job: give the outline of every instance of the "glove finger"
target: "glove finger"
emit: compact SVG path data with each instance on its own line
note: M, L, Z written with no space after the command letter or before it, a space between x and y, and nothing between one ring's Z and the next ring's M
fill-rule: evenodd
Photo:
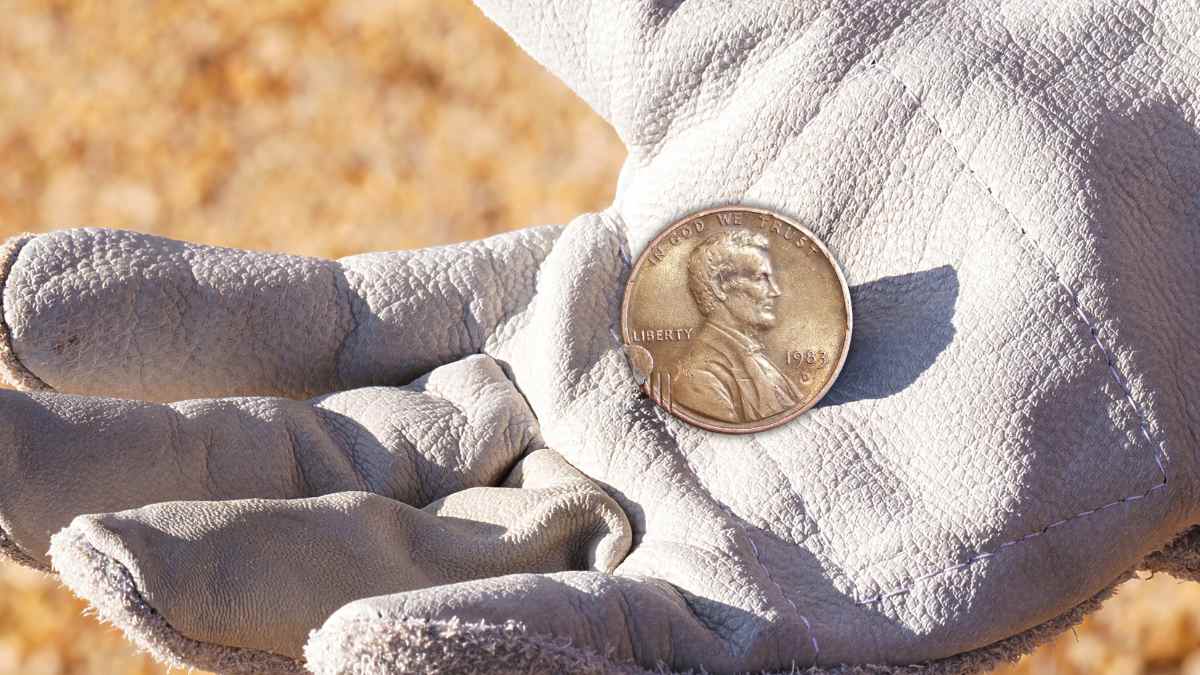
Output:
M374 492L419 507L468 487L497 484L525 449L539 445L536 421L524 400L491 357L477 355L439 368L403 388L374 387L347 391L306 402L279 398L198 399L169 405L49 393L0 392L0 553L43 569L50 535L81 514L114 512L163 501L309 497L350 490Z
M510 573L612 568L629 547L629 526L619 508L596 487L547 450L526 460L543 485L533 489L475 488L452 496L453 505L436 503L422 510L361 491L300 500L246 500L219 502L173 502L115 514L81 516L53 538L51 557L65 584L95 607L102 618L122 628L131 640L167 662L228 672L298 671L305 637L339 607L360 598Z
M195 245L138 233L93 228L13 237L0 250L0 371L15 387L157 401L236 395L277 395L298 398L370 384L402 384L437 366L479 351L512 314L528 305L538 267L562 228L549 225L462 244L418 250L354 256L337 261Z
M774 74L761 57L803 44L810 31L821 32L819 18L830 9L824 3L796 0L775 7L768 2L745 11L733 11L725 4L654 0L614 0L584 3L573 0L475 0L475 4L534 58L568 86L613 126L633 157L650 164L667 138L687 128L729 109L730 100L743 103L764 95L779 98L779 91L790 86L798 74L788 68ZM753 75L774 85L762 92L741 86ZM883 13L889 22L901 22L909 13L895 9ZM855 62L847 53L844 68ZM721 133L721 127L712 127L711 133ZM770 104L765 101L754 104L762 108Z
M669 584L649 577L629 577L591 572L565 572L545 575L519 574L360 600L336 611L310 639L305 651L309 668L320 675L450 672L493 673L537 672L638 673L664 666L674 669L704 668L721 672L737 667L727 646L690 611L684 597Z

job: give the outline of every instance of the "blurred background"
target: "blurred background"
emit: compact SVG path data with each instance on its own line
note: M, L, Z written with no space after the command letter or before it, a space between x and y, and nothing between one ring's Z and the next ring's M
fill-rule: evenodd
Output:
M624 150L610 128L464 0L7 0L0 23L0 235L81 226L128 228L202 243L330 257L383 249L411 248L476 238L523 226L558 222L610 204ZM1129 581L1105 607L1075 630L1000 673L1200 674L1200 587L1161 575ZM167 672L131 649L115 629L102 625L50 577L0 562L0 675L129 675Z

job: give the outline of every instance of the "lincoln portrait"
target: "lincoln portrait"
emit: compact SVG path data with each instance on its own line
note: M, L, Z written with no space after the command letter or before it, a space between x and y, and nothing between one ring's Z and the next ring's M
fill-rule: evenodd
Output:
M802 395L765 352L761 337L776 326L776 301L782 294L776 282L769 253L769 241L763 234L734 229L717 232L698 243L689 255L687 268L689 292L704 320L689 343L687 353L677 363L671 375L673 403L707 417L735 424L754 422L791 409L801 401Z

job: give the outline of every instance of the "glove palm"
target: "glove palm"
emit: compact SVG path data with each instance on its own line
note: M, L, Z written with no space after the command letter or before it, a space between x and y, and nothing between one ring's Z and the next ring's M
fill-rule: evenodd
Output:
M613 207L571 222L459 246L328 262L210 249L94 230L57 234L22 245L3 290L15 367L29 385L157 400L235 394L306 396L336 389L403 382L438 367L490 369L480 351L500 365L484 381L515 386L529 406L508 405L505 415L537 433L486 439L480 447L501 467L536 447L551 447L572 465L552 472L592 501L568 510L567 546L607 553L555 557L563 542L542 534L517 541L539 561L517 555L457 580L379 572L422 541L370 523L395 523L398 504L340 526L302 504L276 504L248 531L241 501L80 519L56 541L67 581L148 642L181 633L206 648L161 648L193 663L260 668L270 651L298 657L300 628L250 644L235 637L285 624L300 587L323 597L305 618L370 594L334 614L308 644L308 665L320 671L615 668L617 663L728 671L862 663L902 664L944 659L939 668L978 668L1062 627L1142 557L1196 520L1190 441L1196 438L1197 360L1185 336L1200 310L1195 252L1200 143L1193 97L1200 65L1187 45L1200 16L1182 3L1098 13L1085 6L1001 9L964 3L758 4L736 12L715 3L483 3L485 10L613 124L630 150ZM854 289L856 332L847 366L826 403L783 427L751 437L721 436L690 427L640 397L617 334L619 305L630 264L662 226L691 211L729 202L776 209L807 224L838 256ZM260 602L247 611L212 588L249 566L236 544L290 519L327 553L343 530L363 572L339 584L336 564L274 541L253 555L290 565L293 575L251 574ZM54 530L67 515L115 510L70 500L53 519L8 493L0 523L11 533ZM10 477L87 475L67 459L40 473L19 462ZM37 536L17 533L15 543L36 561ZM120 509L163 499L132 491ZM487 490L499 473L452 486ZM336 492L325 502L338 514L355 512ZM461 434L488 425L467 411ZM488 521L487 507L465 511L474 522ZM184 542L170 557L161 537ZM138 628L157 613L167 625Z

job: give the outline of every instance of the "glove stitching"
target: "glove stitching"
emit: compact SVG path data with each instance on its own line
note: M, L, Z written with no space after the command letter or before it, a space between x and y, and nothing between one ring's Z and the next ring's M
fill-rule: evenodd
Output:
M364 465L359 448L366 433L342 422L336 413L323 408L318 405L312 405L311 409L318 427L324 434L333 447L341 451L348 460L355 479L363 491L385 494L383 489L374 485L370 479L368 467Z
M436 500L430 493L432 481L422 467L420 461L419 440L408 433L408 429L394 420L389 419L386 424L386 429L394 434L404 445L407 452L403 453L407 458L415 479L414 484L410 489L420 506L417 508L423 508Z
M474 269L470 262L465 263L466 270L461 276L459 283L455 282L454 271L458 269L458 265L452 265L447 275L449 283L463 300L462 306L465 344L459 350L464 354L479 353L486 341L487 334L491 330L485 330L484 326L493 326L497 322L487 320L487 299L507 296L509 289L505 287L505 278L496 263L495 256L496 252L491 246L481 245L479 254L473 260L481 260L487 271ZM489 279L497 293L480 293L472 291L472 287L482 278ZM494 317L500 312L493 312Z
M786 26L784 32L795 37L778 45L773 52L757 62L752 58L756 50L768 37L772 27L767 27L763 36L735 54L736 63L720 64L715 78L706 76L724 53L720 49L726 45L719 41L713 44L704 43L700 46L708 51L704 59L700 60L690 74L695 76L696 84L681 91L677 97L672 93L663 100L652 100L648 104L653 109L662 106L675 111L660 122L652 116L638 126L634 134L653 137L631 145L631 154L641 166L647 166L661 153L664 146L684 133L697 128L698 122L689 120L692 116L705 112L711 120L720 119L727 109L740 98L734 94L739 82L748 78L753 81L758 71L785 57L791 48L804 42L822 17L831 11L832 7L827 6L820 9L812 18L793 28ZM724 79L732 80L728 90L730 94L719 98L707 111L703 110L704 88L715 79L719 83ZM661 39L665 34L665 27L675 13L673 9L664 24L653 27ZM646 116L642 111L634 109L633 119L645 120ZM765 8L760 14L765 18L771 13ZM656 55L651 52L649 62L654 63ZM801 85L794 82L792 90ZM790 91L780 97L786 99ZM634 105L641 106L641 99Z
M352 286L348 275L349 271L339 260L332 263L331 275L334 288L333 298L335 302L339 297L344 297L346 303L349 325L334 351L332 366L333 370L332 378L337 385L334 389L345 389L346 385L341 374L341 365L343 356L349 345L350 340L357 334L360 325L360 321L356 308L360 303L365 304L366 300Z
M207 364L203 362L201 355L205 352L201 346L194 341L198 335L187 327L188 317L188 302L185 298L183 291L171 294L174 304L174 320L176 324L173 331L182 336L187 345L185 360L179 365L189 372L199 372L204 370ZM194 248L188 247L181 254L181 259L185 263L182 267L188 274L191 288L204 288L196 274L197 264Z
M679 451L678 454L688 470L693 476L697 484L701 486L705 495L713 502L719 506L729 519L729 524L739 536L750 544L755 560L766 578L780 595L791 605L795 614L806 628L814 651L812 665L816 667L820 652L818 639L812 630L811 623L807 617L799 611L798 607L784 591L782 587L771 575L768 567L763 561L757 546L730 507L716 497L704 484L698 471L686 452ZM730 647L730 654L736 656L731 642Z
M513 238L512 260L506 264L516 272L509 295L501 305L493 328L478 352L495 357L512 338L516 334L526 329L530 318L530 307L533 302L532 289L538 289L544 261L555 247L559 238L567 228L566 224L534 226L520 232L525 235ZM517 252L518 248L524 251L528 258L521 258Z
M820 647L809 620L800 610L789 594L784 589L771 575L768 566L763 563L756 545L752 537L746 532L747 538L750 542L752 550L770 581L774 584L781 594L793 609L795 613L805 627L810 639L814 652L812 663L813 667L817 665L820 653ZM772 463L779 474L786 477L787 475L771 455L763 449L757 436L752 435L750 439L752 447L758 447L760 455L767 458ZM792 494L796 495L802 510L804 506L803 499L796 490L791 490ZM817 553L813 552L814 556L821 558ZM837 565L830 565L836 569Z
M284 430L287 436L290 453L293 459L294 471L293 477L298 483L303 494L313 494L315 486L310 479L302 456L302 452L300 448L300 439L298 438L296 430L291 427L291 424L286 424Z
M594 214L601 225L616 237L617 241L619 254L626 268L631 268L633 264L629 246L628 227L620 213L614 205Z
M1145 491L1066 517L984 552L977 552L962 562L911 578L908 585L899 589L885 592L857 601L860 606L869 605L908 593L918 583L944 574L963 569L999 554L1003 550L1037 538L1056 528L1081 518L1142 499L1168 487L1168 475L1162 460L1166 457L1165 440L1155 444L1148 429L1146 418L1126 384L1128 380L1118 369L1115 357L1100 338L1097 326L1084 310L1078 297L1058 273L1051 259L1021 225L1019 220L995 195L991 189L965 160L957 147L950 140L941 124L929 113L903 80L893 72L881 66L878 69L895 81L901 88L905 96L915 104L918 112L930 122L938 132L942 141L948 145L969 177L1007 217L1016 226L1024 240L1029 242L1032 248L1040 254L1047 269L1051 275L1065 291L1077 315L1083 322L1104 357L1111 376L1138 419L1138 428L1152 450L1155 462L1162 479Z
M810 115L800 123L800 127L794 127L789 131L787 140L781 138L772 145L770 156L765 159L757 175L740 193L745 194L751 193L769 173L771 169L780 159L788 145L787 141L801 136L821 115L829 102L844 90L846 86L862 80L868 80L881 52L885 51L895 36L905 28L907 19L920 12L929 2L914 9L898 20L889 33L881 38L872 49L855 60L831 81L817 83L832 85L818 100ZM789 89L781 94L780 99L787 99L799 88L813 84L796 79L791 85ZM826 13L823 11L810 23L814 24ZM842 13L840 18L849 19L849 14ZM853 75L854 70L862 68L861 72Z
M614 207L610 207L596 214L598 220L602 227L610 231L616 239L619 256L623 264L621 270L618 274L618 278L627 280L633 265L628 236L628 227L625 223L623 218ZM618 316L610 323L609 332L616 345L624 345L624 338L620 335L619 326L620 317L618 311Z
M1133 396L1128 384L1129 379L1118 370L1116 356L1101 342L1097 322L1087 315L1078 296L1066 283L1058 273L1053 261L1021 225L1013 213L995 195L989 186L976 174L974 170L963 158L957 147L951 143L943 127L933 117L900 78L880 65L880 70L901 86L906 96L916 105L918 110L938 131L942 139L954 152L957 159L978 187L984 190L993 204L1000 208L1020 232L1024 240L1030 242L1032 248L1040 254L1047 269L1062 288L1066 291L1074 311L1088 329L1093 340L1105 358L1106 364L1114 381L1120 390L1125 400L1138 417L1140 430L1149 445L1154 451L1153 455L1163 483L1167 483L1167 474L1162 459L1168 457L1165 446L1165 440L1156 444L1150 435L1146 418Z
M727 505L714 497L710 491L706 489L707 496L721 508L730 519L730 523L743 538L749 542L756 561L766 577L779 593L791 606L808 633L813 649L813 665L815 666L820 653L819 641L812 629L812 625L808 618L800 612L797 606L783 590L781 586L771 575L769 569L762 560L756 545ZM600 223L616 236L620 255L626 272L632 267L632 257L630 253L626 228L620 215L610 208L598 214ZM698 471L685 453L679 452L688 470L695 476L697 483L702 485ZM610 333L619 344L621 340L615 325L610 325ZM730 645L731 654L734 647Z
M627 228L622 217L614 207L611 207L595 214L600 226L610 232L617 241L619 255L624 267L617 277L627 276L632 267L632 258L629 247ZM622 339L618 331L618 317L609 324L609 333L616 343L620 344ZM690 460L683 452L679 454L688 470L696 477L697 483L702 485L697 472ZM701 490L704 496L714 502L718 503L728 516L733 517L726 507L713 497L709 490ZM749 540L744 531L736 523L734 518L734 526L744 539ZM664 542L683 547L694 548L692 545L681 542ZM735 646L727 641L728 651L731 655L736 655ZM708 624L687 603L693 614L701 623ZM765 568L755 549L756 559L760 567ZM713 551L711 555L727 558L725 554ZM711 553L704 550L705 554Z
M462 447L480 447L482 443L474 436L478 426L472 424L472 417L467 409L439 386L426 382L425 391L436 397L437 401L449 407L452 411L436 415L435 419L417 427L422 429L422 437L435 439L425 445L434 452L439 447L437 439L455 438L456 434L452 433L456 428L462 430L457 436L457 446ZM456 453L449 453L454 457L453 466L446 466L451 470L436 484L429 472L421 468L422 463L414 461L414 469L418 476L417 486L423 500L422 507L453 492L478 486L468 479L469 469L465 464L463 455ZM389 420L388 427L411 446L414 459L421 454L416 438L412 437L393 420ZM504 448L509 452L513 448Z

